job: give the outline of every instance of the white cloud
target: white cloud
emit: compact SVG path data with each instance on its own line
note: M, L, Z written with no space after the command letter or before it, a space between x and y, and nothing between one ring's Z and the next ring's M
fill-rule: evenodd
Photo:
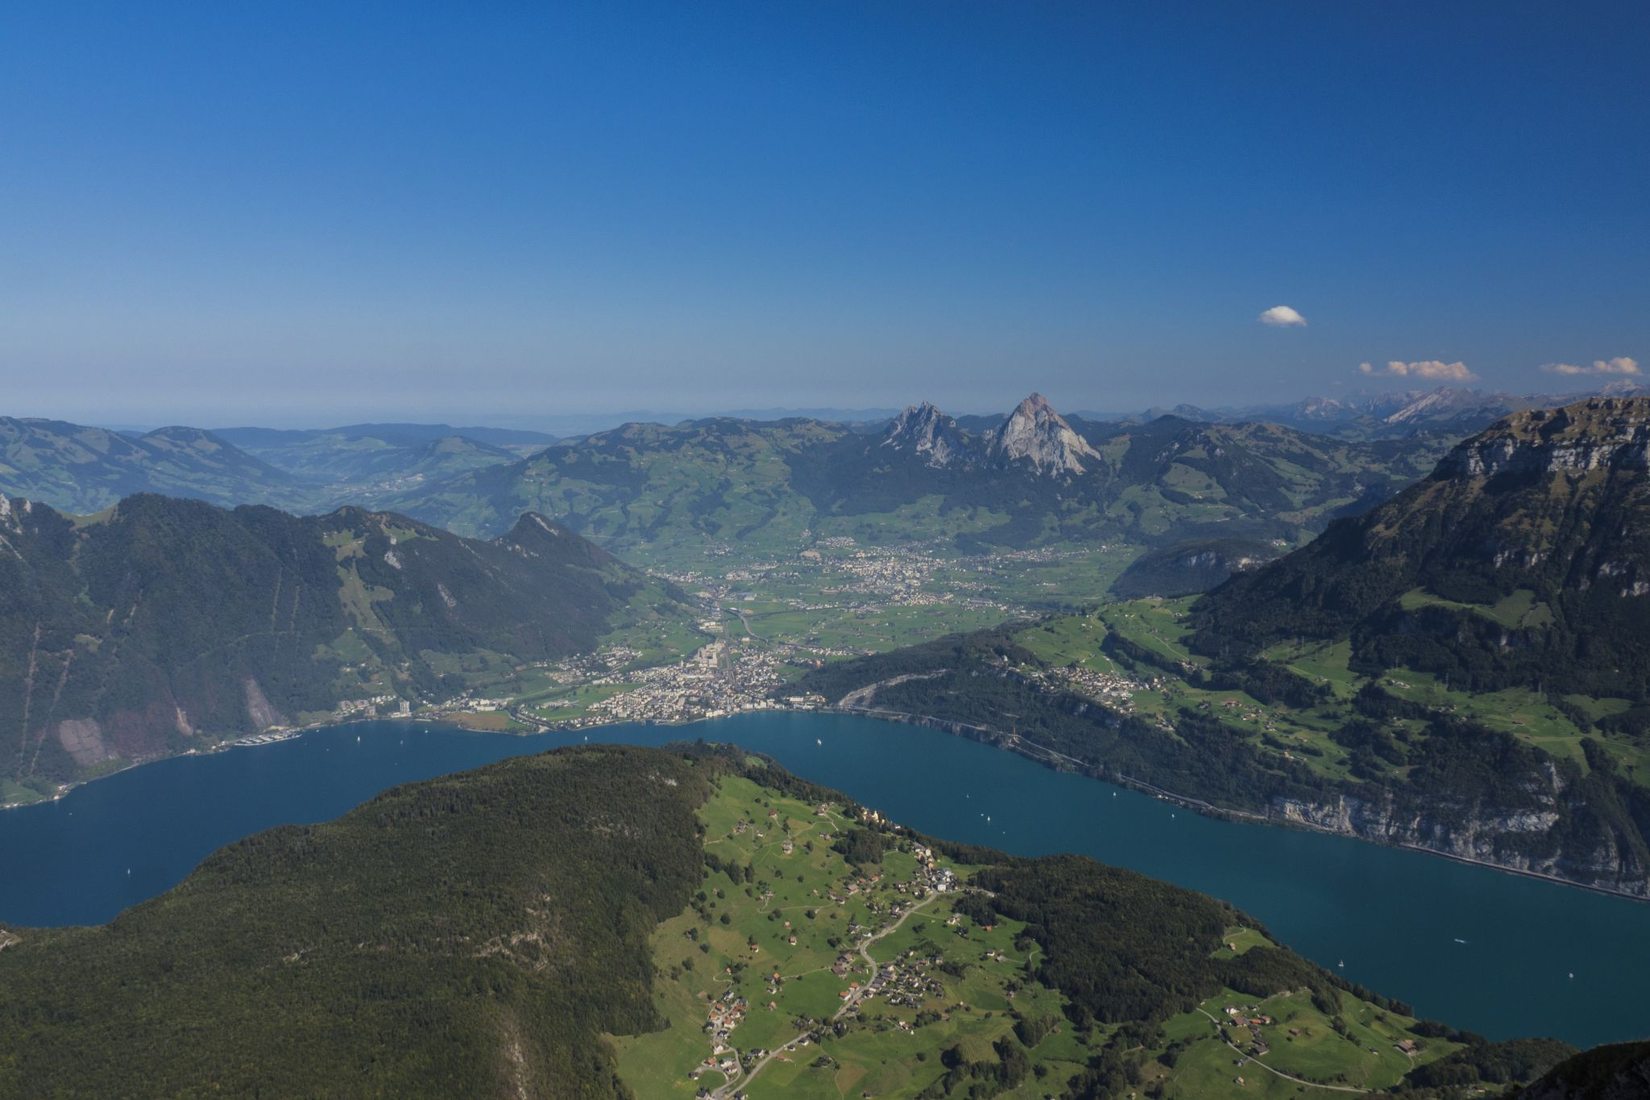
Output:
M1286 305L1278 305L1263 311L1258 317L1259 322L1266 325L1276 327L1305 327L1307 322L1303 315L1293 308Z
M1389 361L1382 368L1368 362L1360 364L1359 370L1362 374L1451 382L1467 382L1476 380L1477 376L1461 361L1447 363L1438 360L1411 362Z
M1595 360L1591 366L1562 363L1547 364L1541 368L1545 371L1566 376L1583 375L1636 375L1640 373L1640 365L1634 359L1624 356L1605 360Z

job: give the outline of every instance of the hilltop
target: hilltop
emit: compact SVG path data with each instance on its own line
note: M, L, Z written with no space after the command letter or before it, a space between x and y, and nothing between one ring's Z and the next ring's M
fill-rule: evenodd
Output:
M132 494L148 492L201 499L221 505L260 503L293 506L305 500L303 487L287 473L243 451L216 434L193 428L173 427L132 435L54 420L0 417L0 493L33 500L79 515L99 511Z
M291 511L326 511L345 504L371 504L391 494L486 466L512 463L554 441L543 433L476 427L406 424L368 424L313 430L161 428L146 432L122 432L53 420L0 417L0 491L78 515L100 511L133 494L150 493L202 500L221 506L263 504Z
M646 1097L915 1096L1290 1096L1305 1083L1379 1089L1530 1080L1572 1051L1561 1043L1493 1043L1412 1017L1405 1006L1345 983L1274 943L1248 916L1220 902L1073 856L1023 860L924 838L756 758L701 746L674 751L590 747L516 759L473 772L393 789L330 824L273 829L214 853L182 885L99 928L6 931L0 938L0 1024L17 1040L0 1066L0 1094L122 1095L138 1080L148 1093L233 1095Z

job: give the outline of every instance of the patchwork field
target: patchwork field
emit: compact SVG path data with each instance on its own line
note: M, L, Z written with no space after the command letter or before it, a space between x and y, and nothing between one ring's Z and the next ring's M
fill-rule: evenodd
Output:
M1334 780L1352 776L1356 747L1334 736L1358 713L1353 701L1370 684L1392 697L1430 711L1463 716L1590 770L1582 740L1590 737L1614 758L1625 775L1643 784L1650 781L1650 746L1579 723L1577 717L1601 719L1628 709L1627 699L1570 696L1563 707L1527 688L1474 693L1454 689L1430 674L1397 667L1374 677L1350 669L1351 647L1347 641L1285 643L1269 648L1261 656L1327 691L1323 700L1309 707L1259 699L1242 690L1209 687L1203 674L1210 660L1187 649L1186 611L1192 601L1149 598L1108 604L1089 614L1053 617L1018 632L1015 640L1048 665L1074 668L1131 681L1127 710L1170 720L1181 714L1214 715L1245 739L1258 737L1261 747ZM1514 596L1482 611L1486 615L1524 620L1542 610ZM1399 738L1425 738L1427 723L1416 717L1389 717L1383 725ZM1362 757L1363 769L1394 775L1404 775L1403 764ZM1107 647L1108 637L1125 644Z
M1065 996L1036 979L1042 951L1021 922L994 917L981 924L971 868L936 854L908 836L836 803L809 803L731 776L701 810L707 870L702 888L686 910L660 925L652 937L662 1029L641 1036L613 1038L622 1078L640 1097L822 1098L975 1095L1031 1098L1065 1094L1067 1082L1099 1062L1127 1055L1140 1086L1174 1098L1330 1093L1326 1085L1384 1088L1398 1082L1413 1063L1439 1058L1457 1046L1411 1034L1411 1020L1344 993L1330 1016L1305 990L1259 999L1228 989L1155 1029L1074 1023ZM1211 959L1277 948L1254 927L1233 927ZM971 1085L948 1093L958 1065L969 1067Z

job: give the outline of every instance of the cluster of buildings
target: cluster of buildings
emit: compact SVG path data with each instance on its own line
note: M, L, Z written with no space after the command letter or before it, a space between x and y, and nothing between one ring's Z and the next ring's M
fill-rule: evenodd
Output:
M1051 676L1058 679L1061 687L1094 700L1122 713L1131 713L1134 707L1133 698L1135 694L1149 689L1149 685L1120 674L1076 667L1052 670Z
M1260 1028L1276 1023L1274 1018L1267 1014L1253 1013L1249 1008L1229 1006L1224 1011L1228 1018L1229 1029L1222 1034L1227 1042L1244 1049L1245 1053L1257 1058L1269 1053L1269 1045Z
M685 660L675 664L630 670L594 678L592 686L616 685L624 690L591 705L583 719L575 720L572 725L590 725L620 721L679 722L719 717L746 711L781 708L786 705L774 698L783 681L780 656L760 646L719 640L700 648ZM824 699L798 696L795 705L822 704Z
M551 682L566 685L588 682L594 678L616 673L637 663L643 655L636 649L621 645L608 645L594 652L580 654L552 661L534 662L526 667L543 671Z
M912 851L918 862L918 871L912 880L895 884L895 889L902 893L909 891L919 901L931 894L958 890L959 881L954 871L940 864L931 849L921 844L913 844Z
M332 717L334 721L342 721L358 717L369 717L384 713L383 708L390 707L393 715L399 717L406 717L411 715L411 702L394 694L381 694L365 698L341 701L334 709Z
M741 1064L738 1052L731 1047L731 1035L748 1011L748 1001L731 989L710 1004L702 1030L712 1036L712 1054L690 1073L690 1078L696 1079L706 1071L713 1070L721 1073L725 1079L731 1080L741 1072Z
M920 956L913 949L883 967L881 988L889 1005L896 1007L920 1008L928 999L945 996L945 987L938 979L931 976L931 971L943 961L939 955ZM902 1019L899 1024L903 1030L909 1027Z

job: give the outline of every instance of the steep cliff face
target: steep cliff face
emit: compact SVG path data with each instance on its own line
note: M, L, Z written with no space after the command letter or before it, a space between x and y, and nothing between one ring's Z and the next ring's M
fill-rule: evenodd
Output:
M955 420L930 403L907 407L892 423L883 441L883 446L920 455L931 468L942 468L955 463L965 463L976 457L977 442L963 432Z
M1092 464L1102 460L1101 454L1075 431L1040 394L1033 393L1020 403L987 442L987 456L1006 462L1029 462L1040 474L1081 475Z
M964 431L957 422L928 402L906 408L890 425L882 446L922 456L930 467L971 466L987 463L1008 467L1021 465L1039 476L1060 477L1083 474L1102 459L1100 452L1077 432L1039 393L1029 395L994 429L979 437Z
M1454 449L1440 464L1438 478L1488 478L1506 475L1526 475L1564 472L1581 473L1598 470L1642 470L1650 465L1650 400L1642 398L1599 398L1558 409L1529 411L1504 420Z
M1566 842L1555 839L1552 832L1565 813L1582 808L1564 805L1560 795L1551 797L1546 808L1510 809L1488 805L1420 807L1413 797L1385 792L1375 799L1343 794L1313 800L1281 797L1272 800L1271 815L1281 821L1380 843L1417 848L1464 860L1643 898L1650 898L1650 881L1642 858L1616 834L1606 829Z
M1280 552L1276 546L1254 540L1220 539L1182 543L1160 550L1150 551L1134 561L1112 585L1112 592L1120 598L1131 599L1148 596L1177 597L1210 591L1236 573L1255 569L1276 558Z

